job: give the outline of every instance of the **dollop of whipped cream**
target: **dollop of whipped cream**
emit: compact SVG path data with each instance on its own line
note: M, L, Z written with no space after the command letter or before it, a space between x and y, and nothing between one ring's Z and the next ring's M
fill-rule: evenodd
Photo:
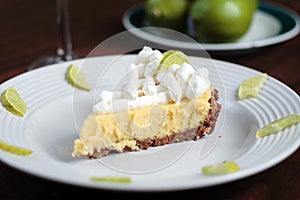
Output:
M127 69L126 80L122 85L120 90L116 91L101 91L98 97L98 102L93 106L93 111L101 114L104 113L110 113L122 111L134 108L139 108L154 105L172 103L170 102L178 103L185 98L192 99L200 97L203 93L210 85L208 77L208 70L205 68L199 68L195 69L191 64L185 62L181 65L175 64L171 65L169 69L165 72L159 71L159 64L163 57L163 54L158 50L154 50L150 47L144 46L142 50L138 54L133 64L129 65Z

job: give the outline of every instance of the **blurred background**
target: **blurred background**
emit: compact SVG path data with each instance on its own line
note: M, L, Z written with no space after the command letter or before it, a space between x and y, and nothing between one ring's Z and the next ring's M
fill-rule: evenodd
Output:
M56 19L56 0L30 0L27 2L20 0L13 0L11 1L3 1L0 6L0 21L2 25L0 33L0 50L1 54L0 59L0 73L12 69L29 65L37 59L41 57L55 54L58 42ZM73 46L73 51L78 55L84 57L98 44L109 37L121 32L125 30L122 24L122 16L126 10L133 5L143 2L143 0L100 1L90 0L83 1L77 0L69 0L69 7L71 31ZM0 78L0 83L4 80Z
M0 6L0 21L2 26L0 33L0 82L25 71L27 66L42 56L55 55L58 42L57 39L56 12L56 1L52 0L30 0L25 2L20 0L12 0L10 1L3 1ZM71 32L74 53L79 56L84 57L99 43L112 36L126 30L122 23L122 17L127 10L135 5L147 2L143 0L98 1L93 0L79 1L81 0L70 0L69 5ZM299 35L288 41L269 47L261 49L257 52L250 52L244 55L216 56L216 58L245 65L265 71L274 65L279 66L269 74L281 80L281 65L285 65L291 71L299 69L289 64L299 61L298 56L292 57L292 53L299 51L300 42ZM284 6L289 7L299 14L300 12L300 1L296 0L278 0L270 1L259 0L262 2L279 3ZM285 81L295 90L300 93L300 80L293 80L294 72L290 74L290 79ZM280 58L275 56L280 50L281 54ZM108 48L106 54L109 54L110 50Z

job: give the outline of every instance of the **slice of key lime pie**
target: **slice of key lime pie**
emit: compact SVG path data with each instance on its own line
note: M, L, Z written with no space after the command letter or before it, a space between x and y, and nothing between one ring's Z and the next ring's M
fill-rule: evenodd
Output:
M217 121L221 106L218 102L218 92L211 84L208 78L208 70L205 68L194 68L185 54L181 51L171 50L163 53L146 46L137 54L134 63L127 67L126 81L120 84L120 89L113 91L104 91L100 92L98 100L94 106L93 111L85 120L80 131L80 138L75 140L74 147L73 156L87 156L91 158L96 158L108 155L110 153L119 153L131 151L138 151L142 149L174 143L193 140L197 140L202 137L213 132Z

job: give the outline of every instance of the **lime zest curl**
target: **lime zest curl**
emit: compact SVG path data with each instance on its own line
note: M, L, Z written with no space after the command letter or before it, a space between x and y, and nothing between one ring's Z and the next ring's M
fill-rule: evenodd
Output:
M118 177L108 176L98 177L92 176L94 177L90 177L90 180L94 182L101 182L116 183L127 183L127 184L131 183L131 178L129 177Z
M283 117L273 121L260 129L256 132L256 138L260 138L274 134L275 134L291 126L298 124L300 121L300 115L298 114L290 114Z
M235 161L223 161L225 162L215 164L207 165L203 166L202 169L202 173L206 175L216 175L229 174L234 173L240 170L239 166L238 165Z
M246 99L259 97L258 96L263 86L267 79L268 75L265 73L260 73L262 74L255 75L241 82L238 89L238 98L241 100Z
M27 156L33 153L33 151L25 148L9 144L1 140L0 141L0 149L7 152L17 155L23 156Z
M2 93L1 98L2 104L5 109L11 113L15 115L20 117L24 117L25 114L27 109L27 106L23 99L22 99L20 95L14 87L9 87Z
M78 67L73 64L70 64L68 67L66 74L66 79L69 83L70 84L75 87L82 90L88 91L92 90L91 89L86 79L84 74L80 71Z

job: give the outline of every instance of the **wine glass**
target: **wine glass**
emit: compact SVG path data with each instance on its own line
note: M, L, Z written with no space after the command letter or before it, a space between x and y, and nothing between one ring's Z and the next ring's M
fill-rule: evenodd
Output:
M69 9L69 0L56 0L56 20L58 35L58 42L57 46L56 55L43 57L40 58L31 64L29 65L28 70L32 70L46 65L53 64L61 62L68 61L72 60L79 57L74 55L72 49L71 32L70 28Z

